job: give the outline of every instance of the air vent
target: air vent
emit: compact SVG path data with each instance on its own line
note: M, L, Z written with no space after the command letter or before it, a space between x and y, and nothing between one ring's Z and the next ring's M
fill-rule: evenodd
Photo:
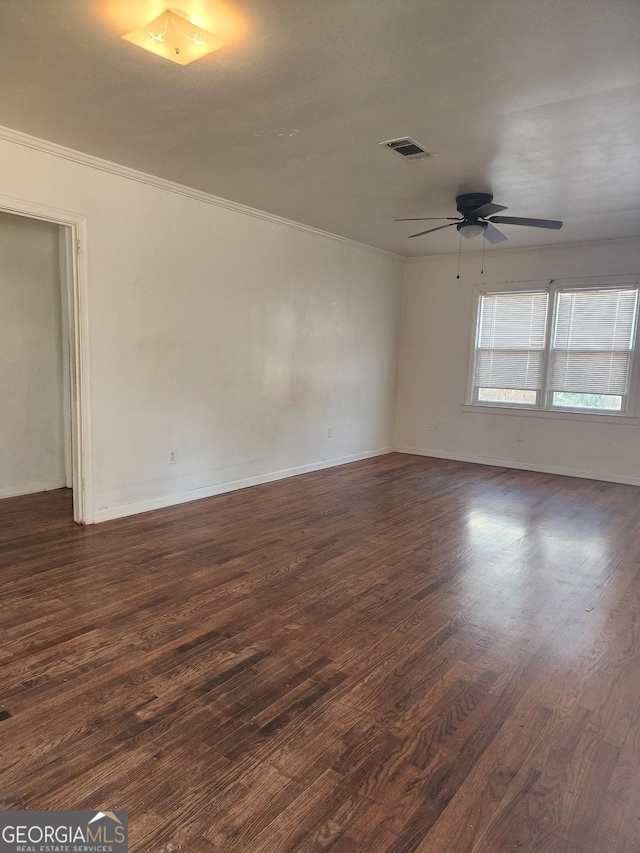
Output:
M433 153L408 136L379 143L380 145L385 147L404 159L411 160L423 159L430 156L435 156Z

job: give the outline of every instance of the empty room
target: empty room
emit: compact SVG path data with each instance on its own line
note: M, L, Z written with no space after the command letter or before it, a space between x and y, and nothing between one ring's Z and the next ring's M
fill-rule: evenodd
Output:
M179 0L3 0L0 4L0 737L0 853L636 853L640 848L640 646L640 5L634 0Z

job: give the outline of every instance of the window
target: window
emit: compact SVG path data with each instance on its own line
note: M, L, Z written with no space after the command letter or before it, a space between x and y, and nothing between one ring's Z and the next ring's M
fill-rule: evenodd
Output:
M637 288L562 291L557 294L549 383L550 403L556 407L620 411L624 410L631 370L637 302Z
M546 332L547 307L549 295L546 291L482 295L480 300L475 368L474 399L479 402L534 406L538 405L541 386Z
M638 305L638 284L627 286L586 287L564 288L560 286L508 292L482 293L479 299L472 372L471 404L531 409L574 411L621 415L628 411Z

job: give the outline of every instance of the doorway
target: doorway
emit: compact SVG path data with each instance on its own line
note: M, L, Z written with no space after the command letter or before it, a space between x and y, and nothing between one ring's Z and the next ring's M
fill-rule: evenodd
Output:
M4 400L0 439L2 462L0 469L0 498L66 488L73 490L73 519L80 524L93 523L91 491L88 415L88 361L86 301L86 261L83 257L85 222L83 217L28 204L0 198L0 249L2 253L2 280L0 284L0 387Z

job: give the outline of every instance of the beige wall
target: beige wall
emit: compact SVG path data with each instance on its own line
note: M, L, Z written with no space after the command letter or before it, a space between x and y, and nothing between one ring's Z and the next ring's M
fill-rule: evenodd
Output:
M516 416L499 412L488 414L461 410L465 401L472 322L474 285L598 276L631 275L640 274L640 241L636 242L615 242L542 250L519 251L489 250L485 261L485 275L480 277L480 256L474 253L463 256L461 281L456 280L457 257L431 257L407 262L399 375L396 441L397 449L441 457L482 462L640 484L640 426L602 419L598 422L538 416Z
M0 213L0 497L15 495L65 486L61 292L57 225Z
M98 520L210 494L228 488L384 451L393 444L395 393L404 265L400 258L154 186L9 141L0 141L0 183L3 195L87 216L91 411L95 507ZM177 451L176 464L167 464L170 449Z

